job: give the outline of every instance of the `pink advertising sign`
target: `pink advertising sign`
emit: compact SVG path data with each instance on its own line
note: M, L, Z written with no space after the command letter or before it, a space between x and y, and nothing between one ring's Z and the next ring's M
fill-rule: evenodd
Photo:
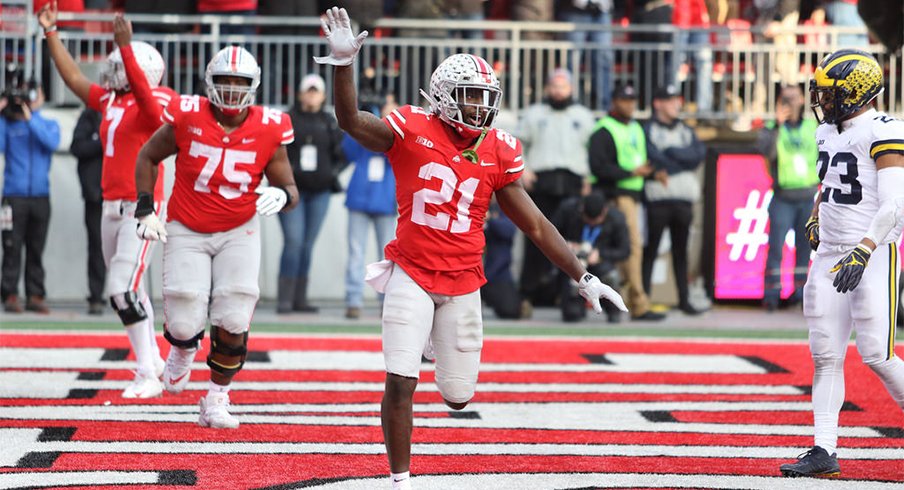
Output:
M768 247L768 233L769 229L768 208L772 198L771 179L766 171L763 157L755 154L721 154L716 163L716 181L715 264L714 293L716 299L762 299L764 289L764 271ZM787 298L793 291L794 246L792 240L786 240L783 251L782 268L782 298Z

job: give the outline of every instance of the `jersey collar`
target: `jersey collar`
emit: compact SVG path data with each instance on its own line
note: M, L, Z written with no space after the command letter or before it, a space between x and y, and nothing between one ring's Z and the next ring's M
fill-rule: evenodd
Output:
M876 116L876 109L871 108L863 113L853 118L843 121L842 122L842 129L848 129L864 121L871 120Z

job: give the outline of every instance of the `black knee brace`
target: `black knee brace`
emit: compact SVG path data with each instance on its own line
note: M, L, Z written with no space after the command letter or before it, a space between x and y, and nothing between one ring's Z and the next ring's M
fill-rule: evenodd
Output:
M203 330L193 337L187 340L178 339L172 336L164 323L164 338L172 345L182 349L191 350L199 348L201 340L204 338L205 333Z
M116 311L124 325L130 325L148 318L147 313L139 300L135 291L128 291L124 293L111 296L110 301L112 308Z
M233 376L241 370L244 364L246 358L247 352L248 332L246 330L241 337L242 341L240 345L233 345L227 344L222 341L222 337L223 333L220 327L212 325L210 332L210 351L207 357L207 363L211 370L215 371L229 377ZM239 362L235 364L224 364L225 359L215 359L219 353L220 356L233 357L240 357Z

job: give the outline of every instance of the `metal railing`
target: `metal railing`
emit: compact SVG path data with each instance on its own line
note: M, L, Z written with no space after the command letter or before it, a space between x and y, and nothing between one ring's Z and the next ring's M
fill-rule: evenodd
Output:
M360 83L376 93L391 92L403 103L419 103L419 89L428 87L431 72L442 59L455 52L469 52L486 58L495 68L505 91L504 105L515 112L542 99L546 75L559 66L572 69L576 100L599 112L605 109L612 86L629 82L639 89L641 117L649 112L651 95L657 85L676 83L688 103L687 109L699 118L730 122L772 117L778 84L806 82L821 57L839 47L840 36L866 33L850 28L801 26L782 34L792 43L783 45L766 40L761 29L746 27L682 31L670 25L612 25L494 21L435 21L408 19L378 19L358 58ZM210 56L222 46L239 43L256 55L263 71L259 103L277 106L291 106L298 82L307 73L321 73L330 85L332 70L314 63L311 57L327 52L326 40L318 35L319 18L254 17L198 15L130 15L136 32L135 39L155 44L167 61L169 85L182 94L203 91L203 73ZM101 62L113 46L108 13L81 14L61 13L59 19L84 22L85 30L62 30L59 35L75 58L86 66ZM46 76L56 71L47 69L40 32L32 15L4 16L0 42L0 58L21 60L26 68L42 67ZM897 115L904 115L900 56L884 53L880 45L867 45L862 48L875 54L886 71L886 91L878 100L879 108ZM611 43L565 40L576 33L604 33ZM179 33L151 32L162 27L186 30ZM62 94L52 93L50 101L63 101ZM230 33L243 28L255 34ZM468 32L478 32L479 39L468 38ZM693 44L694 37L703 38L703 44Z

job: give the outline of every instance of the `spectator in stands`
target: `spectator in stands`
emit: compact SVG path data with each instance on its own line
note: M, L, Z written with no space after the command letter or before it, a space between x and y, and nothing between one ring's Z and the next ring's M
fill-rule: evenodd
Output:
M342 190L336 177L347 164L342 148L342 134L333 115L323 109L325 98L325 82L319 75L309 74L302 79L297 95L297 104L291 108L289 113L295 133L294 142L288 145L287 151L299 192L299 204L293 209L278 215L284 235L284 244L281 257L278 284L278 313L301 312L318 312L317 308L309 304L307 296L309 273L313 248L327 212L331 193Z
M103 147L100 137L101 114L91 108L85 108L80 115L73 133L70 151L78 163L77 170L85 208L84 217L88 240L88 266L89 304L88 313L94 315L103 314L105 299L103 293L106 271L102 247L101 224L103 202L101 184L101 178L103 158Z
M199 14L210 14L240 16L244 16L251 17L257 14L258 4L258 0L196 0L197 4L197 10ZM255 34L257 28L253 25L241 24L222 24L220 30L223 35L238 34L243 34L248 35Z
M838 46L848 48L868 46L869 42L869 38L866 32L866 26L863 20L858 13L858 0L820 0L817 7L814 11L811 18L824 19L830 24L834 26L849 28L859 28L865 31L862 33L848 33L839 35L837 41Z
M789 230L794 230L796 258L794 273L795 292L790 299L791 304L801 301L802 287L806 281L811 250L808 240L807 223L813 208L813 202L819 180L817 169L818 152L815 135L817 124L815 120L803 118L805 107L803 92L800 86L783 86L776 104L776 120L760 131L757 142L758 149L767 161L767 169L773 180L773 197L769 207L769 246L764 277L764 308L771 312L778 308L782 286L781 281L781 265L785 239Z
M515 282L511 272L512 258L512 251L517 227L500 209L495 199L490 205L484 229L486 244L484 259L484 268L487 282L480 290L481 297L485 304L492 308L497 317L504 319L510 319L529 318L532 313L532 306L528 301L524 300Z
M377 20L383 17L390 5L397 2L390 1L368 0L337 0L329 2L321 2L319 12L322 13L328 8L334 6L347 9L353 24L353 29L357 32L360 30L369 30L374 36L374 27Z
M365 254L370 225L374 227L376 238L378 260L383 260L383 250L394 235L396 217L395 180L393 173L384 154L370 151L346 134L342 143L342 147L349 162L354 165L354 170L347 189L345 204L349 211L348 228L348 251L349 255L346 270L346 318L355 319L360 317L363 306L363 298L365 267ZM362 104L362 110L368 110L383 118L398 107L393 96L384 96L381 105Z
M110 7L116 10L121 10L128 14L151 14L162 15L166 14L191 15L196 13L196 0L110 0ZM191 25L185 24L141 23L134 21L134 32L139 33L149 32L158 33L179 33L191 30ZM164 55L164 59L171 60L176 59L169 53L165 53L158 44L157 49Z
M596 104L594 108L598 110L608 110L611 91L611 74L613 67L614 54L611 48L612 42L612 30L575 30L567 33L568 40L574 43L583 43L590 40L592 57L590 63ZM610 27L612 23L612 16L613 0L564 0L560 8L560 13L562 21L586 24L595 24L601 27ZM572 66L573 71L579 68Z
M550 22L554 20L554 0L511 0L512 19L517 21L532 22ZM522 39L527 40L551 40L554 34L547 32L525 31L522 35Z
M660 242L663 232L668 229L671 240L671 259L679 301L678 308L686 314L694 315L702 313L690 304L688 286L688 241L693 219L693 204L700 196L700 185L696 171L705 156L706 147L698 139L693 129L678 119L683 104L678 89L672 84L657 89L653 96L654 117L644 125L648 158L653 169L653 178L645 181L646 210L648 233L648 241L644 250L642 267L644 290L649 295L651 291L651 280L653 265L658 255Z
M574 101L572 94L572 77L566 69L557 69L548 78L545 90L545 100L526 109L515 134L523 143L525 170L522 178L526 189L545 217L551 217L564 199L581 194L589 175L587 155L587 141L593 129L594 118L590 110ZM522 291L531 302L551 305L557 294L557 270L536 246L529 241L525 243L524 258L520 285Z
M4 154L5 162L2 201L0 207L3 253L0 292L6 313L19 313L23 310L18 298L19 282L22 266L22 249L25 249L25 276L26 310L45 314L49 312L45 302L45 275L42 256L45 247L50 218L49 175L52 155L61 141L58 123L43 116L40 109L44 102L42 89L24 81L21 70L13 64L7 73L7 90L0 99L0 153Z
M652 176L653 168L647 159L645 138L642 126L633 118L637 105L637 92L632 85L622 85L615 88L610 113L598 122L589 144L589 158L591 170L601 191L614 200L616 208L624 214L629 232L631 252L629 258L621 265L621 273L627 288L627 302L635 320L657 321L664 319L664 315L651 311L649 299L644 290L642 278L642 266L643 244L640 227L641 201L645 179Z
M484 4L485 0L445 0L445 18L452 20L458 20L481 21L485 19L484 10ZM465 30L453 31L453 37L462 37L468 39L483 39L483 32L478 29L469 29Z
M588 270L606 284L614 288L619 288L618 266L630 256L630 240L625 217L616 209L610 208L602 192L596 191L582 198L575 197L564 201L554 217L553 222L569 245ZM577 284L564 273L560 273L562 288L560 303L563 321L572 322L581 320L585 317L587 308L586 302L578 293ZM620 311L613 306L606 304L605 308L609 323L617 323L621 321Z
M671 24L673 17L673 2L669 0L634 0L631 22L639 27L647 27L648 32L631 33L630 38L632 42L670 44L673 40L671 34L667 32L652 32L652 29L658 26ZM636 88L642 91L645 99L653 88L666 83L673 75L671 71L674 53L667 49L662 50L645 50L638 53L639 77L643 84Z
M689 60L693 61L695 84L695 102L698 112L708 113L712 111L712 96L713 88L712 84L713 54L710 41L710 33L704 29L710 29L710 17L704 0L675 0L673 11L672 23L679 29L676 35L675 43L677 54L677 66L673 66L672 75L677 77L669 83L684 82L688 77L690 70Z

